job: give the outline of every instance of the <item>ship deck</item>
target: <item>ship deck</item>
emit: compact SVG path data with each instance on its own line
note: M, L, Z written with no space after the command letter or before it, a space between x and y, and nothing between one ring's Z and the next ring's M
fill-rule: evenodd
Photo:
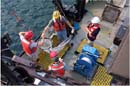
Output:
M110 82L112 78L112 76L108 74L107 73L107 69L110 65L113 58L111 57L114 55L118 48L119 47L113 44L113 40L119 27L120 27L120 24L122 24L121 20L123 20L128 14L128 8L123 8L122 12L117 22L113 26L113 24L103 20L101 22L101 30L95 42L94 42L95 44L104 48L108 50L111 50L111 54L110 52L107 57L105 59L103 63L103 66L99 64L97 68L96 66L95 70L97 70L97 72L94 72L93 79L90 81L87 80L86 77L83 76L73 71L73 68L74 64L76 61L78 57L79 56L74 53L76 51L80 44L82 40L86 38L86 34L84 30L88 24L92 17L97 16L99 16L101 19L101 16L103 12L105 5L106 2L95 2L91 3L87 3L85 8L86 8L88 12L85 14L82 20L79 24L80 25L80 29L77 31L78 33L71 41L74 45L69 49L63 57L64 61L65 62L67 66L67 70L66 71L65 76L68 76L73 78L78 81L91 82L92 85L97 85L94 83L98 82L98 79L100 79L100 81L102 77L106 78L106 83L111 84L110 83ZM100 84L103 82L105 83L104 81L102 81L98 84L102 85ZM27 56L25 55L24 55L25 57ZM101 78L98 78L99 76ZM102 72L103 70L103 74Z

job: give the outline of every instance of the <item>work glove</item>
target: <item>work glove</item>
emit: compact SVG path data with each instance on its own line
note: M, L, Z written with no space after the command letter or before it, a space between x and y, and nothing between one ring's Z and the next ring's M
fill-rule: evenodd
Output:
M71 32L73 35L74 31L74 28L72 28Z
M58 59L60 60L58 61L63 62L63 59L61 58Z

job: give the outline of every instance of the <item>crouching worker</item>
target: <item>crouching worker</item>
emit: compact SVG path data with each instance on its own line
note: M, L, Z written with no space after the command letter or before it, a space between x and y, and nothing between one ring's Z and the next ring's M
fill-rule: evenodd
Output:
M32 61L36 62L37 58L37 50L38 46L43 46L44 39L44 35L42 35L41 39L42 37L41 41L36 42L35 43L32 39L34 35L33 32L29 30L30 31L24 32L20 32L19 34L21 42L23 49L25 52L30 58L28 58L32 60Z
M56 77L57 76L64 76L65 72L64 65L65 67L65 65L62 59L57 57L56 53L55 55L55 58L53 63L49 65L48 70L51 71L52 71L52 76Z
M100 23L99 25L100 20L99 17L95 17L93 18L92 18L91 22L87 27L86 29L85 29L87 33L88 43L89 44L92 46L93 46L93 42L95 41L98 34L100 30Z

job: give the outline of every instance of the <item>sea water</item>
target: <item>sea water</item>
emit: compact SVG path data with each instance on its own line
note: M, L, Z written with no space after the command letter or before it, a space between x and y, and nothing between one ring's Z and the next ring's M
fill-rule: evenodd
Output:
M19 37L18 33L22 31L26 31L30 29L31 30L33 31L35 35L33 39L36 39L40 34L43 30L45 26L51 18L52 17L52 13L55 7L51 0L1 0L1 35L2 37L3 33L8 32L13 42L10 47L11 50L17 55L21 54L22 48ZM16 21L16 17L11 14L14 13L23 20L22 23L28 28L24 28ZM75 4L73 3L77 0L62 0L63 3L68 5Z

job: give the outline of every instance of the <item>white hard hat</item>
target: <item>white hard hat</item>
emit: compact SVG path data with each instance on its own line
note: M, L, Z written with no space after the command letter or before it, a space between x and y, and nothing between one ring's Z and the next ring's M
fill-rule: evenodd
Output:
M100 21L99 17L93 17L91 21L91 23L99 23Z

